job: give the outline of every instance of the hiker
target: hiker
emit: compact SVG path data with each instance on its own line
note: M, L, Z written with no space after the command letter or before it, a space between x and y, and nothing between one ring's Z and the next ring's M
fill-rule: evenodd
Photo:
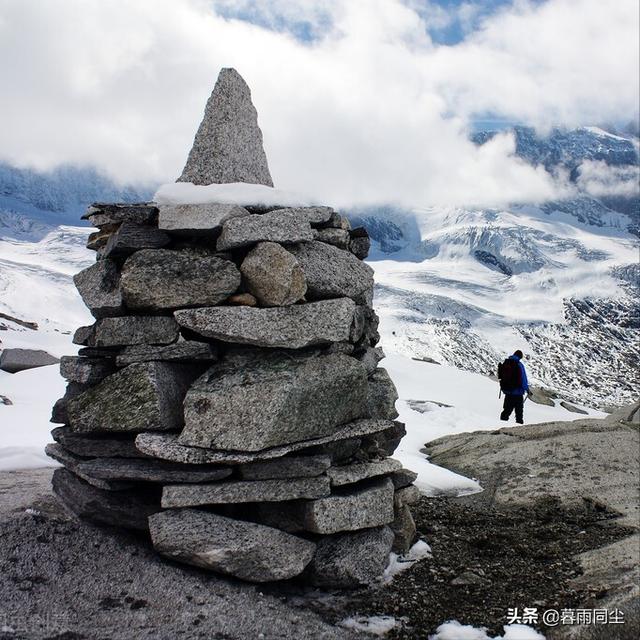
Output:
M522 362L523 354L521 350L516 350L513 355L509 356L498 368L498 374L501 390L505 395L502 414L501 412L500 419L504 421L508 421L511 414L515 409L516 422L520 424L524 423L523 417L524 395L529 393L529 386L525 368Z

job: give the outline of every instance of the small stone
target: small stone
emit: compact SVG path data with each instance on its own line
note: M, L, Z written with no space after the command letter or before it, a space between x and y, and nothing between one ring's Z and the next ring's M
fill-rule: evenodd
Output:
M316 552L308 568L308 576L312 585L325 588L354 588L372 583L382 575L388 563L394 537L390 527L384 526L353 533L342 533L324 537L318 542Z
M349 244L349 249L358 259L363 260L368 256L371 244L370 238L367 230L363 227L359 227L348 232L350 237Z
M10 398L9 398L6 396L0 394L0 404L2 404L6 406L10 406L14 404L13 403Z
M223 362L214 366L193 384L186 396L184 403L185 426L179 438L181 444L226 450L255 451L334 433L340 426L358 418L367 417L367 380L363 367L352 357L340 355L298 357L274 353L239 369L232 363Z
M371 458L376 457L387 457L392 455L406 433L405 427L403 423L397 421L391 422L386 423L392 425L387 430L374 433L363 437L361 446L361 450Z
M349 456L353 450L350 443L357 442L358 437L374 437L370 434L384 434L379 436L383 441L391 430L395 433L397 426L387 421L361 419L345 425L330 435L271 448L253 453L233 451L216 451L199 447L187 446L180 443L176 434L142 433L136 437L136 446L139 451L149 456L172 461L194 464L219 463L226 464L243 464L282 457L293 452L305 450L305 454L314 455L325 455L325 447L335 444L341 451L349 444L348 452Z
M68 381L84 385L93 385L98 383L108 376L115 372L115 368L113 364L110 360L95 358L89 358L73 356L63 356L60 360L60 375Z
M227 304L237 306L245 306L254 307L258 305L258 301L252 294L248 293L239 293L231 296L226 300Z
M223 68L220 73L215 86L206 106L204 116L196 134L188 159L178 182L190 182L197 185L241 182L273 186L263 145L262 134L257 121L257 112L252 102L250 89L238 72L231 68Z
M146 531L148 527L148 516L160 510L160 498L158 489L118 492L114 492L103 490L88 484L66 469L56 469L53 474L52 482L53 490L58 498L80 517L102 524Z
M300 507L303 511L306 531L322 534L330 534L342 531L350 531L379 526L390 523L394 520L393 483L388 479L374 481L369 487L354 489L345 493L307 502Z
M323 206L309 206L307 207L294 207L280 208L274 209L280 212L290 213L308 222L313 225L327 223L335 212L331 207Z
M150 344L157 344L161 345L173 343L178 339L179 333L178 325L173 318L162 316L125 316L121 317L105 318L96 321L93 332L93 336L89 340L90 346L97 347L105 347Z
M394 499L394 503L396 506L409 505L415 504L421 499L422 495L419 489L414 484L395 490Z
M171 239L168 234L154 227L137 225L127 222L123 222L113 234L109 238L105 246L98 253L99 258L114 257L122 257L127 256L141 249L158 249L168 245Z
M370 416L379 419L387 419L392 420L398 417L398 413L395 407L395 403L398 398L398 394L396 388L387 371L383 368L378 368L374 373L369 376L369 389L368 400Z
M122 297L119 286L119 271L115 262L109 259L99 260L99 261L75 275L73 279L76 287L84 302L95 318L120 315L124 313Z
M231 475L232 469L220 467L207 467L200 465L188 465L149 459L103 458L98 458L93 460L83 461L77 465L77 472L105 480L111 481L116 480L161 483L200 483L221 480Z
M308 300L342 297L354 298L369 288L373 287L373 271L370 266L357 259L353 254L322 242L312 241L292 246L288 249L297 259L305 275L307 283L307 296Z
M88 220L94 227L99 227L127 222L133 223L139 225L153 225L157 219L158 209L154 204L143 203L139 204L95 203L88 207L87 211L82 217L83 220Z
M183 423L183 414L182 403L187 389L200 370L186 365L151 362L133 364L108 377L99 384L91 388L69 402L67 408L71 427L78 432L89 432L112 431L116 432L139 431L162 431L180 429Z
M188 250L178 251L160 249L138 251L125 262L121 278L121 285L124 301L129 309L154 312L189 307L216 305L235 292L240 284L241 276L235 264L213 255L199 255Z
M106 224L101 226L99 230L90 234L87 239L86 248L95 251L102 253L104 248L111 237L117 230L120 224Z
M331 466L331 457L324 455L316 456L286 457L268 461L251 463L240 466L238 470L241 478L245 480L259 480L270 479L291 478L314 477L322 474Z
M414 519L408 506L406 505L397 505L395 508L395 520L389 525L394 535L392 550L399 555L404 555L409 551L417 536L417 531Z
M135 438L128 435L121 435L115 434L107 436L100 434L80 434L72 431L70 427L55 427L51 433L53 439L73 454L83 457L99 457L140 458L146 456L135 448Z
M153 547L160 553L172 559L253 582L265 582L288 579L300 574L311 560L315 551L316 544L279 530L254 523L235 520L209 512L192 509L181 509L161 512L148 518Z
M313 303L271 308L231 307L212 307L177 311L173 314L180 326L203 337L238 344L247 344L266 347L278 347L290 349L298 349L315 345L348 340L353 319L355 304L351 300L344 298Z
M77 328L72 339L73 344L80 345L87 345L92 342L94 337L95 331L95 325L90 325L88 326L82 326Z
M329 218L324 224L320 225L325 228L336 228L346 230L350 230L351 226L349 220L344 216L334 211Z
M315 230L314 236L314 240L335 246L340 249L345 250L349 248L350 237L348 231L342 229L328 228Z
M218 504L226 504L276 502L291 500L320 498L330 496L330 487L328 478L324 476L309 478L279 479L264 480L221 482L214 484L180 485L168 485L163 488L162 503L163 508L170 508Z
M272 242L264 242L258 244L251 250L242 263L240 269L247 288L263 306L285 306L293 304L302 298L306 291L306 282L303 272L294 256L280 245Z
M224 223L221 234L217 242L217 250L224 251L267 241L288 244L312 240L313 234L309 222L294 213L283 210L278 210L258 215L252 215L231 219Z
M10 373L15 373L30 369L56 364L61 361L44 350L9 348L0 351L0 370Z
M115 362L118 367L123 367L136 362L161 361L174 362L211 362L217 359L217 348L214 344L185 340L180 340L170 345L135 345L127 346L117 355Z
M588 415L588 411L585 410L577 407L565 401L560 401L560 405L568 411L579 414Z
M402 468L402 462L389 458L380 461L357 463L347 465L331 467L326 473L329 478L332 486L340 486L355 483L368 478L389 474Z
M159 205L159 229L166 231L172 235L183 236L195 236L199 238L208 235L215 235L220 232L224 223L229 219L249 215L246 209L237 205L227 204L208 203L204 204Z
M396 490L406 487L412 484L417 478L418 474L410 470L404 468L394 472L389 476L392 481Z
M474 572L470 571L464 571L464 572L452 580L451 580L450 584L456 586L480 586L487 585L490 581Z

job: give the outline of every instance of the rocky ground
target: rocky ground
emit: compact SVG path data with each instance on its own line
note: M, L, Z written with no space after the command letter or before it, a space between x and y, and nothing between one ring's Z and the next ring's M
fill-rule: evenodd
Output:
M390 632L389 638L424 639L446 620L487 627L491 633L500 634L510 608L535 607L539 609L618 608L625 612L625 625L587 626L566 625L553 628L535 624L548 638L623 639L638 637L638 427L630 409L603 421L590 419L450 436L426 445L434 461L480 479L486 491L463 499L422 499L413 509L419 530L432 548L433 556L410 567L389 584L357 592L329 597L287 585L255 587L161 560L143 537L78 522L63 511L49 490L51 470L2 472L0 479L0 639L157 638L351 638L364 636L337 625L347 616L392 616L403 623Z

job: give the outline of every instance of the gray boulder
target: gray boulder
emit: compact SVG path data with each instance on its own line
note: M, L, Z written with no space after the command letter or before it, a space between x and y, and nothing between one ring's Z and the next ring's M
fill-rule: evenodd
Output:
M365 291L373 286L373 271L370 266L361 261L351 253L322 242L313 241L299 244L288 248L297 259L305 275L307 282L307 299L320 299L342 297L356 298Z
M133 364L106 378L102 382L69 401L67 409L71 427L78 432L94 432L161 431L179 429L183 422L182 402L189 385L200 370L185 365L150 362Z
M237 205L227 204L208 203L204 204L159 205L159 220L158 225L159 229L166 231L171 235L182 236L195 236L199 237L215 235L221 231L223 223L232 218L250 215L246 209Z
M81 457L98 457L141 458L145 455L135 448L135 439L127 435L115 434L111 435L95 434L82 434L74 432L69 426L54 428L51 433L53 439L67 450Z
M120 315L124 313L123 301L119 285L119 271L115 261L108 259L103 259L73 276L74 283L84 302L95 318Z
M268 213L241 217L231 219L224 223L221 234L217 242L217 250L224 251L267 241L288 244L312 240L313 233L309 222L295 213L287 210L277 210Z
M163 508L171 508L218 504L230 504L262 502L277 502L291 500L320 498L330 495L330 487L328 478L324 476L309 478L277 479L263 480L221 482L214 484L183 485L185 484L168 485L163 488L162 501Z
M394 508L394 493L392 481L388 479L384 479L373 482L365 488L358 488L346 493L331 496L317 500L309 501L299 507L303 513L305 530L321 534L330 534L342 531L351 531L384 525L391 522L395 519Z
M369 235L367 231L364 227L359 227L349 232L350 239L349 244L349 249L358 259L363 260L367 257L369 252L371 243Z
M355 483L365 479L388 474L402 469L402 463L390 458L371 462L359 462L347 465L331 467L327 472L329 478L332 486L340 486Z
M384 526L351 533L343 533L324 537L319 541L312 561L307 569L308 578L313 585L325 588L353 588L369 584L381 577L387 565L394 538L394 534L389 527Z
M231 68L223 68L220 73L215 86L206 106L204 116L195 137L193 145L184 168L177 182L191 182L198 185L206 185L217 183L245 182L273 186L263 145L262 134L257 121L257 111L252 103L250 89L238 72Z
M59 363L59 359L55 357L43 350L25 349L10 348L0 351L0 370L10 373L16 373L21 371Z
M392 481L396 490L406 487L412 484L417 478L418 474L410 470L404 468L393 472L390 476L390 478Z
M179 327L173 318L161 316L121 316L123 317L104 318L96 321L88 341L89 345L95 347L107 347L148 344L169 344L175 342L179 335Z
M267 461L251 463L240 466L238 470L241 478L245 480L258 480L282 478L291 478L314 477L322 474L331 466L331 458L326 455L318 455L314 456L285 457Z
M108 376L115 372L115 367L112 361L102 358L89 358L73 356L63 356L60 360L60 373L63 378L70 382L74 382L83 385L93 385L98 383Z
M389 526L393 534L393 543L392 550L399 555L404 555L408 552L416 539L417 535L417 528L409 507L405 504L395 505L395 519Z
M306 281L302 270L294 256L280 245L272 242L263 242L255 246L249 253L241 264L240 269L248 291L253 294L262 306L285 306L293 304L302 298L306 292Z
M170 345L133 345L124 347L116 357L115 362L118 367L123 367L136 362L161 361L176 362L202 362L215 361L217 357L217 347L210 343L185 340L180 340Z
M363 367L353 358L339 354L313 357L295 357L284 354L274 353L252 363L240 370L231 363L215 365L192 385L184 401L185 426L179 439L182 444L226 450L255 451L334 433L342 425L358 418L367 417L367 378Z
M398 394L396 388L387 371L383 368L377 368L369 378L369 390L368 399L370 415L373 418L393 420L398 417L398 413L395 407L395 403L398 398Z
M252 453L235 451L219 451L180 444L177 434L151 433L141 433L136 438L136 447L142 453L149 456L172 461L194 464L220 463L227 464L243 464L278 458L297 451L304 451L304 455L326 455L331 451L332 456L334 445L336 450L335 457L339 458L339 453L346 451L349 456L353 454L359 444L358 437L372 437L371 434L385 434L396 427L388 421L361 419L343 426L330 435L271 448Z
M56 469L53 474L52 483L53 491L59 499L80 517L102 524L145 531L148 529L148 517L161 509L158 490L128 492L116 492L100 489L85 482L66 469Z
M160 311L188 307L215 305L223 301L236 291L241 281L240 273L234 263L213 255L203 255L187 250L179 251L161 250L143 250L136 253L125 261L121 278L121 287L124 300L129 310Z
M314 240L335 246L340 249L345 250L349 248L350 237L348 231L342 229L328 228L316 230L314 234Z
M300 574L312 559L316 544L276 529L253 523L230 519L213 513L192 509L180 509L161 512L149 518L149 527L154 548L161 554L172 559L253 582L265 582L288 579Z
M105 245L98 252L99 258L114 257L122 257L127 256L141 249L157 249L166 246L171 240L168 234L154 227L137 225L127 222L123 222L108 238Z
M355 305L350 299L343 299L273 308L254 308L246 306L230 307L215 307L175 311L174 316L180 326L201 336L238 344L247 344L266 347L276 347L296 349L314 345L348 340L355 310Z

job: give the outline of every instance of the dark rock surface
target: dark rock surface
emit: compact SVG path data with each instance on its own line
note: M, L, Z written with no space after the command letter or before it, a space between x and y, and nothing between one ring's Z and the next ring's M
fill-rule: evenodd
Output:
M178 181L204 185L219 183L245 182L273 186L263 145L262 133L257 123L257 112L252 102L250 89L237 71L231 68L221 69L218 79L206 106L204 116L195 137L194 142L185 166Z
M124 317L110 317L96 321L91 336L88 341L90 346L99 347L109 347L146 344L169 344L175 342L179 336L178 326L173 318L161 316L126 316Z
M245 480L257 480L281 478L292 478L311 477L320 475L326 471L331 465L331 458L326 455L319 455L315 456L298 456L279 458L271 461L255 462L239 466L239 474Z
M160 430L174 430L180 428L183 422L182 401L189 385L199 372L187 365L150 362L133 364L106 378L102 382L69 401L67 410L72 429L77 432L96 432L100 431L119 432Z
M121 367L138 362L160 361L173 362L191 362L195 361L209 362L217 359L217 349L214 344L187 340L180 340L170 345L132 345L124 347L115 358L116 366Z
M137 450L135 446L135 438L131 435L114 434L114 435L76 433L67 426L54 428L51 433L54 440L76 455L84 457L102 457L137 458L144 457L144 454Z
M119 270L115 262L109 259L103 259L75 275L73 281L85 304L95 318L117 315L122 315L124 311L122 296L119 286L120 275Z

